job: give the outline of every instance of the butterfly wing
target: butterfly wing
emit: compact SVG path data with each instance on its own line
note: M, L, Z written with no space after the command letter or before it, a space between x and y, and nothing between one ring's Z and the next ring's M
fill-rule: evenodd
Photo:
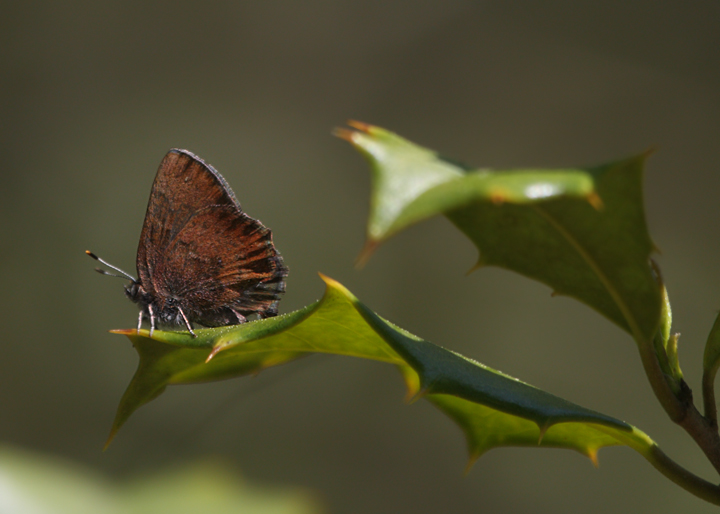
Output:
M241 322L252 313L262 317L275 315L280 294L284 291L287 269L273 244L270 230L244 213L228 185L216 170L191 153L183 150L171 150L162 161L152 188L146 216L141 234L137 257L139 279L161 321L179 320L177 307L182 308L189 320L208 326L219 326Z

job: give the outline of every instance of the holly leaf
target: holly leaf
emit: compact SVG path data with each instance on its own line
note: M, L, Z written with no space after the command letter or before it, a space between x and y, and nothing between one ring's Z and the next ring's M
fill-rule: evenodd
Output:
M378 127L352 122L356 130L338 129L335 134L349 141L370 161L373 186L366 245L360 259L365 260L379 244L409 225L438 214L444 214L470 239L480 252L476 267L491 265L511 270L548 285L555 294L571 296L591 307L631 334L637 341L650 341L658 329L662 301L660 288L648 262L654 248L646 225L642 194L642 174L646 154L594 168L492 170L470 169L452 163L437 154Z
M465 433L469 446L471 462L490 449L503 446L542 446L573 449L596 461L597 450L606 446L628 444L644 454L655 445L649 438L625 422L580 406L541 390L451 351L423 340L381 318L336 281L323 276L326 286L325 294L321 300L301 310L285 315L230 327L197 330L197 339L185 332L155 331L151 339L147 330L126 330L114 331L130 338L140 356L138 369L121 401L111 433L110 440L134 411L163 392L168 385L205 382L258 373L267 368L286 363L313 353L327 353L364 358L395 365L400 370L408 389L408 399L425 398L455 421Z

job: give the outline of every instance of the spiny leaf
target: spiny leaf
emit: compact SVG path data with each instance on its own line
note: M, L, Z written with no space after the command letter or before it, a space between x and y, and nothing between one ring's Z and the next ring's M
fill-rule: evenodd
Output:
M121 402L111 433L111 438L135 410L160 394L167 385L203 382L256 373L268 367L288 362L312 353L329 353L371 359L396 365L405 379L409 397L426 398L456 421L467 436L472 461L491 448L502 446L550 446L576 450L594 460L598 449L605 446L634 442L638 448L647 448L653 441L633 436L635 430L624 422L577 405L524 383L472 360L416 337L384 320L363 304L339 283L325 277L326 292L321 300L299 311L282 316L231 327L196 331L198 339L186 333L155 331L151 340L147 330L116 331L129 336L140 356L139 367Z
M368 240L361 258L366 258L377 245L408 225L437 214L444 214L474 243L480 253L477 266L492 265L512 270L546 284L557 294L571 296L590 306L630 333L638 342L651 340L659 325L662 293L647 261L654 247L647 230L643 207L642 174L646 154L595 168L550 170L467 171L440 158L437 154L378 127L353 123L357 131L339 130L337 134L348 140L370 160L373 179L371 210L368 223Z

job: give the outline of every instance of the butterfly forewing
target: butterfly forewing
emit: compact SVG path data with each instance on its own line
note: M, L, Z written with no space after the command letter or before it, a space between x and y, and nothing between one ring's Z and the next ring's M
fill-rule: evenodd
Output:
M240 207L226 183L216 171L189 152L181 150L171 150L162 161L153 184L138 248L137 265L142 280L144 272L150 274L149 268L156 263L156 256L163 254L173 239L186 224L191 217L204 208L211 205L235 205L240 212Z

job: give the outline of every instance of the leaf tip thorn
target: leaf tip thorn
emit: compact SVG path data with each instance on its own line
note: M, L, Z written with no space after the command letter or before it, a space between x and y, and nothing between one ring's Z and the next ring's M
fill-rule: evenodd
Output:
M372 239L367 239L365 244L363 248L357 258L355 262L355 267L358 269L362 269L370 258L371 256L379 245L379 241Z
M321 279L326 285L336 287L342 287L342 286L339 282L332 278L326 275L321 272L318 272L318 274Z
M543 425L538 424L539 431L538 446L540 446L544 437L544 436L551 425L549 421L548 421Z
M480 257L475 264L465 273L465 276L468 276L477 270L486 266L486 264Z
M595 468L599 468L598 454L598 450L596 449L589 449L587 453L588 458L590 459L592 463Z
M473 452L469 457L468 461L464 469L463 474L465 476L467 476L470 472L479 458L481 453L477 452Z
M346 128L341 127L337 127L332 130L332 135L333 135L339 138L347 141L353 144L353 137L356 132Z
M653 154L656 153L657 149L655 146L651 146L641 154L641 157L646 158L647 158Z
M353 130L343 127L337 127L333 129L332 134L353 144L355 143L358 132L369 134L373 126L362 122L354 120L349 120L346 122Z
M111 443L114 439L117 433L117 428L113 427L108 437L108 438L104 444L102 450L104 452L108 449Z
M604 204L600 196L596 192L592 192L587 195L586 199L595 210L601 210L604 208Z
M218 353L227 347L227 345L221 345L215 346L211 351L205 361L206 364L210 362Z
M498 206L499 206L505 203L507 199L507 195L503 192L500 191L490 192L489 198L492 203Z
M423 398L427 395L429 391L429 387L423 387L423 388L418 390L418 391L411 395L406 400L407 404L412 404Z
M372 125L356 120L354 120L350 119L346 121L346 124L358 130L367 133L371 131Z
M110 333L124 335L136 335L137 333L137 329L132 328L134 329L115 329L109 330Z

